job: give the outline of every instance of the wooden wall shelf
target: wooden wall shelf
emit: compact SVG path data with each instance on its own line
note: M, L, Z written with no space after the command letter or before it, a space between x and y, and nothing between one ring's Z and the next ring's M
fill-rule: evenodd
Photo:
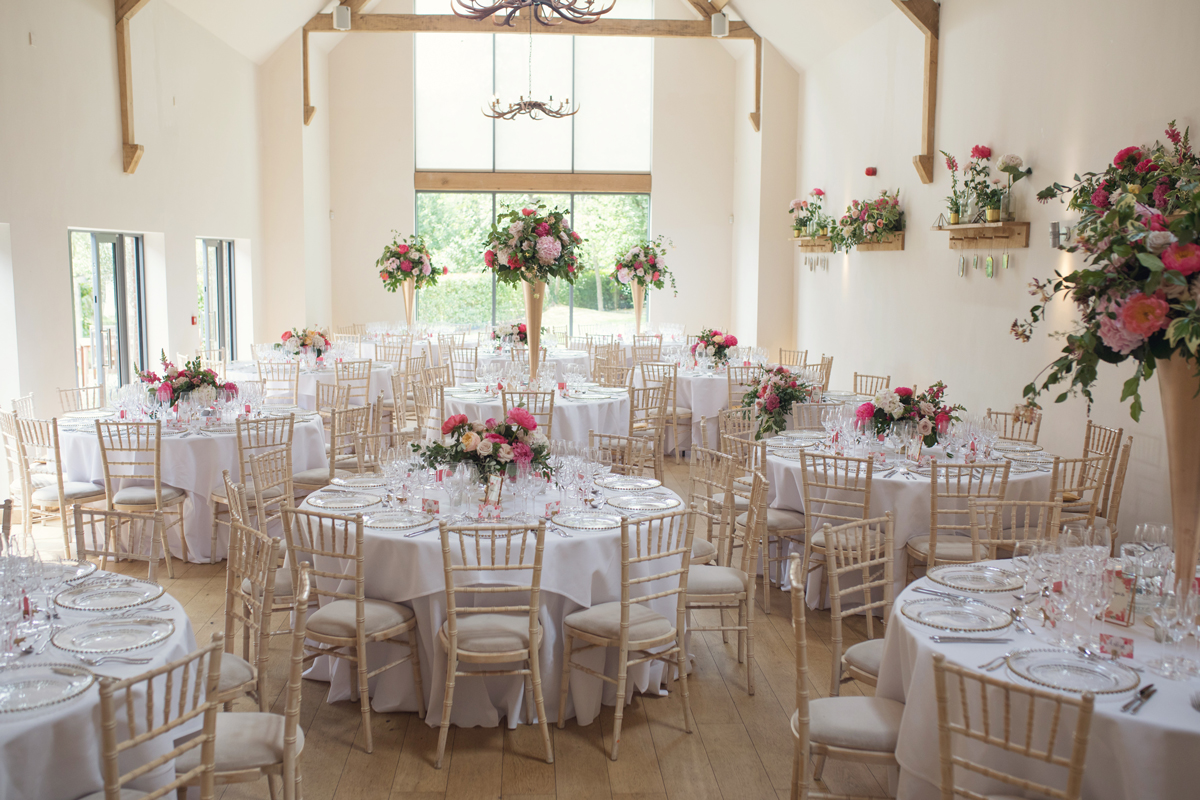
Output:
M832 239L828 236L817 236L815 237L799 237L793 240L797 243L801 252L806 253L833 253Z
M930 230L949 232L949 249L956 250L1011 248L1027 248L1029 244L1030 222L1007 221L1005 222L985 222L938 226L932 226Z
M863 252L894 251L900 251L904 250L905 232L900 232L888 234L884 240L880 242L862 242L855 246L857 250Z

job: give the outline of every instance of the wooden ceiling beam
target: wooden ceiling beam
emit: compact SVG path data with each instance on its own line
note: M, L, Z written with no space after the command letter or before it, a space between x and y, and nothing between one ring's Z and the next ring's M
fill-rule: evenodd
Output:
M707 20L717 13L719 9L712 3L707 0L688 0L691 7L700 14L703 18Z
M341 4L350 7L352 14L360 13L365 5L372 1L370 0L342 0Z
M937 75L940 21L940 7L935 0L892 0L893 4L905 14L925 37L922 111L921 116L921 153L913 157L914 166L922 182L928 184L933 182L934 149L934 137L936 117Z
M719 11L721 11L729 4L730 0L712 0L712 5Z
M129 20L148 4L149 0L116 0L116 17L118 21L125 20Z
M122 136L122 153L123 171L127 174L134 174L144 152L143 146L136 144L134 126L133 91L130 34L129 26L134 15L147 5L150 0L114 0L116 33L116 51L118 90Z

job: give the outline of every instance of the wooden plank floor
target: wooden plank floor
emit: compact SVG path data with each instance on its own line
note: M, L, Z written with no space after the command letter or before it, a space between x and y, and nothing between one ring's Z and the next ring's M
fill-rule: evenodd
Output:
M683 730L680 698L636 695L625 713L618 762L608 759L614 708L606 706L597 722L583 728L570 719L563 731L550 726L556 762L545 764L538 727L451 729L442 770L432 767L438 733L412 713L372 713L374 753L367 755L357 702L326 703L327 683L304 681L301 720L306 742L300 761L307 800L432 800L505 798L509 800L587 799L630 800L681 800L787 798L790 794L793 739L789 727L795 696L795 656L788 595L772 590L772 615L765 614L761 581L755 619L756 695L747 695L745 666L737 663L734 637L725 645L719 633L696 634L690 638L694 667L689 682L695 725L692 735ZM164 586L188 611L199 642L223 629L225 565L175 563L175 578L163 578ZM809 612L810 697L827 696L831 665L829 611ZM886 795L887 779L884 770L830 761L823 775L832 790L859 795ZM288 640L274 636L270 669L275 711L282 711ZM266 781L218 788L219 799L268 798ZM53 525L34 529L44 554L62 550L61 528ZM682 494L686 491L687 465L667 464L666 485ZM866 633L856 619L846 624L845 647L863 639ZM872 688L849 682L841 687L842 695L870 693ZM252 710L249 701L238 701L235 710Z

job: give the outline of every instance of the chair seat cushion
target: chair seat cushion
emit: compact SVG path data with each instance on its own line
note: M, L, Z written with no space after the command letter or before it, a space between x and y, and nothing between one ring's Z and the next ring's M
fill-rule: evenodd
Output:
M33 461L30 465L30 472L37 474L48 474L53 476L57 476L57 464L50 461ZM1077 496L1075 499L1078 500Z
M218 713L216 726L215 767L217 772L261 768L282 762L284 753L284 715L260 712ZM176 759L176 772L182 774L200 765L201 747L194 747ZM302 751L304 743L304 733L301 726L296 727L296 752Z
M668 417L684 418L692 416L692 409L689 407L676 405L678 406L668 407L665 410Z
M64 494L67 501L82 501L88 499L102 499L105 495L104 487L88 482L64 481ZM45 486L33 492L32 501L39 504L46 503L57 505L59 499L56 481L53 485Z
M276 499L284 495L284 491L282 486L272 486L263 491L263 495L265 500ZM252 506L256 505L257 501L253 482L252 480L245 485L246 493L246 501L248 505ZM213 491L210 496L215 500L227 504L227 496L224 487ZM327 476L327 469L325 473Z
M822 524L821 528L813 533L811 542L814 549L823 551L825 547L825 534L824 527ZM878 529L870 529L870 540L872 543L877 541L879 534ZM940 557L941 540L939 540L939 555ZM843 534L844 546L846 537Z
M860 671L878 677L883 653L883 639L871 639L851 645L843 654L843 660Z
M564 621L565 625L598 637L616 640L620 639L621 615L621 602L607 602L568 615ZM629 625L629 641L639 641L662 638L670 635L674 628L671 621L641 604L630 605Z
M157 503L154 486L131 486L120 489L116 492L112 499L113 504L117 506L127 505L132 506L153 506ZM162 499L164 503L169 503L183 498L185 494L183 490L165 484L161 484Z
M783 531L792 532L803 532L805 528L805 515L801 512L785 509L767 508L767 527L769 532ZM744 525L748 516L748 512L739 515L736 520L738 525Z
M750 580L746 573L730 567L707 565L694 565L689 570L687 591L689 596L728 595L750 592Z
M938 561L970 562L975 560L972 542L970 537L939 534L937 543L936 556ZM930 538L927 534L908 540L907 548L928 561Z
M872 697L840 696L816 699L810 702L810 736L813 741L828 745L877 752L894 752L897 744L904 704L894 700ZM797 713L793 713L793 730L798 725Z
M309 615L307 628L310 632L331 637L352 638L356 637L356 601L346 599L331 601ZM364 605L365 629L367 636L403 625L414 617L413 611L405 606L381 600L367 598Z
M358 460L357 456L345 456L338 458L335 462L335 468L341 470L357 470L358 466ZM366 459L367 463L370 463L371 459Z
M293 596L292 579L290 567L276 569L275 578L274 597L277 602L282 600L289 599ZM249 594L252 590L252 586L249 579L244 579L242 583L242 592Z
M493 613L459 614L457 620L457 646L461 651L492 653L517 651L529 648L529 614L522 612L497 612ZM443 624L439 635L443 642L448 645L449 639L448 622Z
M736 493L720 493L714 495L714 499L723 505L727 503L726 498L727 496L731 498L735 510L740 514L748 511L749 507L749 499Z
M255 676L255 670L251 664L239 656L229 653L224 653L221 660L220 677L218 688L219 692L225 692L252 681Z
M704 563L715 558L717 553L717 548L713 543L707 540L698 538L694 538L692 548L692 561L695 563Z
M30 480L31 488L35 490L49 486L56 486L57 482L56 475L41 473L30 473ZM19 496L22 492L20 479L19 478L10 484L10 493L14 496Z
M293 481L295 484L318 485L324 485L328 484L330 479L328 467L320 467L311 469L293 474ZM335 470L335 477L347 477L351 474L343 470Z

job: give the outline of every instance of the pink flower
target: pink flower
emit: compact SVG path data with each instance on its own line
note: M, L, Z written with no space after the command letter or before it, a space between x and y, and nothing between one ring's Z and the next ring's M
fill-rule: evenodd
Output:
M952 172L956 172L958 167L956 160L953 156L947 155L945 161L947 169Z
M975 145L971 151L971 159L982 159L986 160L991 158L991 151L990 147L982 145Z
M866 208L864 208L860 216L860 220L866 220L868 212Z
M492 250L488 249L484 254L485 262L488 267L494 267L495 262L496 258L496 253Z
M815 188L810 192L814 196L821 197L825 195L824 191L819 188Z
M1163 262L1167 269L1177 271L1184 275L1190 275L1200 271L1200 245L1194 243L1186 244L1177 242L1169 247L1162 255Z
M460 415L454 415L446 419L442 426L441 430L443 435L447 435L459 426L467 423L468 419L466 415Z
M923 437L928 435L933 432L933 423L927 418L922 418L918 423L918 432Z
M765 402L765 407L767 411L772 412L776 411L779 407L780 403L778 396L773 393L766 397Z
M1169 190L1169 184L1166 180L1162 180L1157 185L1152 194L1154 206L1158 208L1165 208L1167 199L1167 194Z
M449 270L448 267L444 267L443 270L443 275L444 275L448 274Z
M660 278L661 274L660 272L655 271L652 276L652 281L654 282L658 282Z
M493 418L489 418L485 421L484 425L486 429L494 429L496 426L496 420Z
M895 393L900 397L911 397L913 394L913 389L906 387L899 387L895 389Z
M485 440L499 444L507 443L507 439L503 436L494 432L489 432L484 437Z
M860 422L864 422L873 417L876 409L875 405L871 402L865 402L858 407L856 411L856 419Z
M1152 231L1169 231L1169 224L1165 217L1161 214L1152 214L1145 222Z
M1097 188L1091 196L1090 200L1093 205L1099 208L1106 208L1109 204L1109 193L1103 188Z
M412 272L412 263L406 260L401 262L401 270L405 272Z
M1139 174L1144 174L1158 170L1158 166L1149 159L1144 159L1135 166L1135 172Z
M537 429L538 425L533 415L525 409L520 407L514 407L510 411L506 420L508 424L520 427L528 431L533 431Z
M938 429L940 430L950 422L950 416L945 413L939 413L935 419L935 423Z
M511 253L508 258L507 263L511 270L517 270L520 266L520 261L516 253Z
M533 451L527 444L521 443L517 443L512 446L513 456L514 460L519 463L528 463L532 461L533 457Z
M524 323L518 323L518 330L521 334L527 332L527 325Z
M1172 143L1178 145L1181 140L1181 136L1172 123L1165 131L1167 137Z
M738 342L737 338L735 336L726 334L724 344L727 347L732 347L737 346Z
M577 243L581 241L581 236L577 233L573 231L572 230L571 235L573 241L577 242Z
M550 225L546 222L542 222L534 227L534 233L539 236L546 236L550 234Z
M1100 302L1099 309L1099 335L1104 344L1116 352L1127 355L1144 342L1144 338L1127 330L1121 322L1121 305L1111 299Z
M1113 160L1113 165L1119 167L1126 166L1130 163L1135 163L1141 160L1142 153L1139 147L1135 146L1130 146L1119 151Z
M156 391L156 396L159 401L166 402L170 402L173 398L173 390L170 384L166 382L160 384Z
M409 249L408 245L404 244L400 244L397 248L397 252L402 255L408 253Z
M385 270L386 271L381 271L379 274L381 279L387 279L388 275L387 271Z
M1121 320L1127 330L1137 335L1148 337L1167 326L1168 305L1161 297L1138 293L1129 297L1120 312Z
M536 251L538 260L541 264L546 265L552 264L561 256L562 250L562 244L558 239L548 236L540 236L536 241Z
M526 217L534 215L536 213L535 209L529 208L523 208L521 211L522 215L526 216Z
M281 341L286 342L290 339L293 335L291 331L285 331L281 337Z

